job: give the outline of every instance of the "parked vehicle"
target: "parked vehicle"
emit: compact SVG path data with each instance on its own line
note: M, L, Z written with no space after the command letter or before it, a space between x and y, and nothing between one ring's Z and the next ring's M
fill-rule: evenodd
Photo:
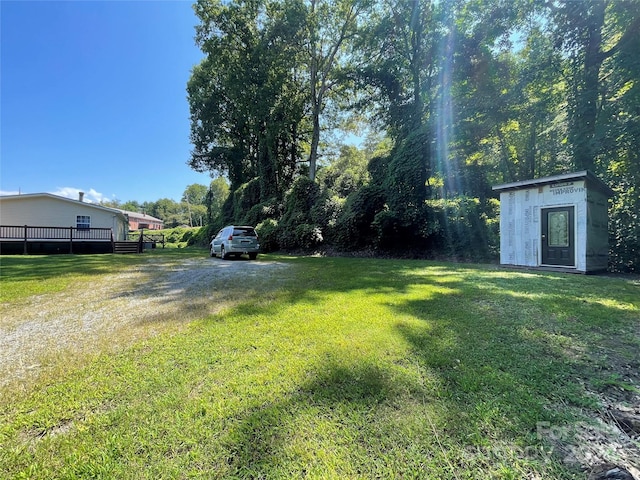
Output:
M243 254L247 254L251 260L256 260L260 247L257 234L254 228L250 226L227 226L220 230L210 243L210 253L212 257L220 256L221 258L226 259L232 255L239 257Z

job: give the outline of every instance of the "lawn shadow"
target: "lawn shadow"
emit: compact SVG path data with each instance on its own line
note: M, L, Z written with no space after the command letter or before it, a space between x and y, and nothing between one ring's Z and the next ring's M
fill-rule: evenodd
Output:
M415 318L419 322L398 322L395 329L411 344L412 354L425 369L436 374L449 394L450 422L460 424L460 432L472 439L480 432L492 432L482 437L497 440L528 436L535 445L542 441L538 434L540 426L562 429L578 420L584 420L584 413L594 418L602 406L594 392L597 384L607 378L619 359L631 366L640 367L640 331L638 327L640 299L634 296L631 285L622 293L619 283L604 279L531 273L523 274L508 272L486 275L478 271L457 283L462 296L441 295L435 298L399 302L392 307L400 314ZM600 286L597 297L581 291L582 287ZM615 291L618 302L606 297L607 293Z
M381 422L382 410L400 394L401 390L391 371L379 365L369 362L349 363L332 355L328 355L309 372L310 380L278 401L259 405L247 410L232 434L233 444L229 446L229 462L230 472L233 477L248 478L269 478L275 476L305 476L309 475L352 476L356 471L367 476L367 453L367 445L373 440L367 437L367 431L372 422ZM317 451L309 450L309 444L317 444ZM316 457L317 452L321 452L324 457Z
M322 406L330 410L337 405L363 405L375 411L390 403L399 390L409 391L416 401L425 396L438 395L438 404L447 406L445 416L451 443L475 449L488 441L503 444L528 442L525 447L539 447L538 429L541 424L561 427L573 421L585 411L597 409L599 405L589 389L596 380L608 374L600 369L614 350L621 350L631 363L637 362L639 298L635 294L636 284L618 279L537 272L513 272L493 266L457 265L418 261L319 259L294 260L303 275L284 296L290 304L308 303L312 306L327 301L327 296L353 291L394 296L388 306L396 331L410 346L409 363L416 362L441 390L433 393L421 383L400 386L387 367L353 364L346 367L329 362L325 372L285 404L270 405L248 414L238 444L237 468L253 457L262 459L253 464L261 475L280 464L284 444L290 433L277 427L298 404ZM268 307L246 304L238 312L248 315L268 312ZM416 300L414 293L425 286L425 298ZM349 266L348 273L344 274L343 262ZM260 421L262 415L268 420L265 424ZM260 434L254 436L256 424Z

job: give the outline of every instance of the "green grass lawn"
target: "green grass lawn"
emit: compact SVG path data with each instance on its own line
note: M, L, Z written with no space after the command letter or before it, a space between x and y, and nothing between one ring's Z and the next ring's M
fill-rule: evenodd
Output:
M634 392L639 385L617 375L616 365L637 363L640 346L640 285L629 279L501 270L495 267L407 260L259 257L291 264L286 282L241 301L214 316L195 321L184 331L154 337L114 354L98 356L87 365L69 369L62 377L41 379L29 391L0 405L0 470L9 478L406 478L460 479L583 478L585 474L566 466L537 433L541 424L559 429L585 419L599 406L597 393L613 388ZM90 276L126 267L126 262L147 262L150 256L2 257L2 301L28 301L28 296L66 288L65 280L79 273ZM187 250L159 255L195 255Z

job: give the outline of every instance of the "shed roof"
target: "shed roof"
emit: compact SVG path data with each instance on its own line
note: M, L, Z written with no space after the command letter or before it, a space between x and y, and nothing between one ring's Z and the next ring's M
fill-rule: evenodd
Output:
M614 191L604 182L591 172L587 170L577 172L569 173L529 180L514 182L493 186L492 189L498 192L531 188L551 184L577 180L586 180L589 187L600 191L610 197L615 195Z

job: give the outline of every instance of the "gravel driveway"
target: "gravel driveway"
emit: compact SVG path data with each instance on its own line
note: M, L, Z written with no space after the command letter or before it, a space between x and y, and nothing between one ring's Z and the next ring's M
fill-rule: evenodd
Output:
M213 258L192 258L179 261L169 258L151 257L147 263L119 273L97 276L89 282L76 284L61 292L30 297L27 302L9 305L0 305L0 386L28 381L46 368L61 368L61 358L71 355L81 355L112 350L164 331L178 329L190 321L219 311L236 300L257 291L277 288L286 275L289 265L281 262L230 260L226 261Z

